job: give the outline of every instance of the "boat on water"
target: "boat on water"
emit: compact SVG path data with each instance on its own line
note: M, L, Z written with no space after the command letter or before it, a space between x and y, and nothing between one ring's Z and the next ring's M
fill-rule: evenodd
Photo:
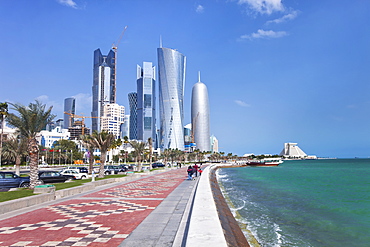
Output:
M255 160L251 160L247 161L247 165L250 166L277 166L283 163L283 160L280 158L263 158L265 159Z

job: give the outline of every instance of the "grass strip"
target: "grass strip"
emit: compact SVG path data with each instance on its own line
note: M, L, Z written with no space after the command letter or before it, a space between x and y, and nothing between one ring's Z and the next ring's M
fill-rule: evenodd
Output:
M35 195L32 190L25 188L21 188L16 191L12 191L0 192L0 202L2 202L16 199L30 196Z

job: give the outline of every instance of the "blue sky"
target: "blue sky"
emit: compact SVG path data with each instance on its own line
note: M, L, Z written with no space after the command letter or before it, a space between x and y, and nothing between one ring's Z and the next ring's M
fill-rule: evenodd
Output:
M201 80L208 86L211 111L211 131L219 140L220 151L242 155L246 153L280 153L285 142L296 142L306 153L324 157L370 157L370 28L370 1L302 0L176 0L121 0L15 0L11 1L0 1L1 51L0 67L1 77L0 102L6 101L27 104L37 99L53 107L53 112L62 118L64 98L74 96L77 100L77 114L91 115L91 99L93 50L100 48L105 55L119 37L125 26L128 27L118 48L117 103L125 106L128 113L127 93L136 91L136 65L148 61L157 66L157 49L161 35L164 47L176 49L187 57L185 97L185 124L190 123L190 108L191 88L197 81L199 71L201 71Z

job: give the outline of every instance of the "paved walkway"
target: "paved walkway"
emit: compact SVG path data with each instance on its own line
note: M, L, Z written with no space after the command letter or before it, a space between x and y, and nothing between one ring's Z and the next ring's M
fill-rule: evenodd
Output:
M186 167L154 175L150 175L136 180L103 187L94 191L51 203L41 205L34 207L28 212L10 217L1 214L0 218L7 218L0 221L0 246L10 246L14 247L23 246L144 246L181 246L183 234L186 230L186 219L189 208L188 202L192 197L197 180L190 181L186 180Z

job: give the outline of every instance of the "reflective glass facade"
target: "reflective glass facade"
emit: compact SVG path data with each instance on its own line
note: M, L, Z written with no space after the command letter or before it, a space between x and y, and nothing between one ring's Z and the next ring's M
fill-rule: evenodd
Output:
M151 62L144 62L143 67L137 66L137 126L138 140L147 141L151 137L154 144L155 143L156 133L156 109L155 86L155 67L153 67Z
M107 56L102 55L100 49L94 50L93 76L93 82L92 93L93 99L91 117L102 117L104 113L104 105L108 103L116 103L116 93L115 70L115 54L111 49ZM99 118L92 118L92 131L96 130L100 131L101 130Z
M133 92L134 93L129 93L128 95L130 110L130 116L129 133L129 139L138 139L137 122L137 93Z
M194 141L196 144L196 148L202 151L211 151L210 138L210 123L209 119L210 117L209 106L208 93L206 85L200 81L200 77L199 80L192 88L191 110L192 128L192 132L194 137Z
M76 114L75 109L75 98L66 98L64 101L64 112L66 112L72 114ZM63 128L66 129L67 129L73 125L73 118L71 118L71 115L65 114L64 115L64 119L63 124L64 124Z
M162 150L170 148L175 149L184 150L184 133L183 122L184 114L183 107L184 93L185 77L186 57L182 54L175 50L167 48L157 48L158 60L159 95L160 126L159 139L159 146Z

